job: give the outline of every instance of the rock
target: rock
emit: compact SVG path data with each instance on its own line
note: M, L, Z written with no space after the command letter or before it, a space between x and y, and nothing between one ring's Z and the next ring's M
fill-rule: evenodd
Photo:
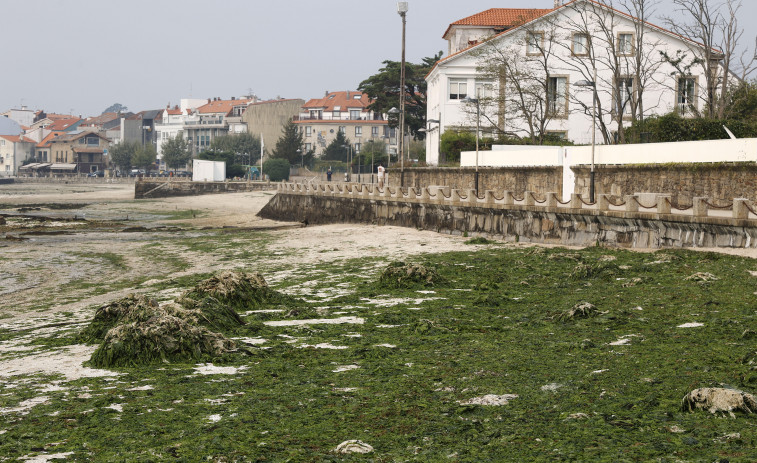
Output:
M718 388L700 388L692 391L685 396L682 400L682 409L685 411L692 411L698 409L705 409L714 414L721 413L726 413L735 418L734 411L740 411L749 414L757 412L757 399L754 395L734 389Z
M514 394L496 395L492 394L488 394L483 396L470 399L466 401L459 401L458 403L461 405L477 405L494 406L507 405L509 401L515 398L518 398L518 395Z
M698 272L687 277L683 280L689 281L706 282L719 280L719 278L714 275L710 273L704 272Z
M592 304L588 302L582 302L574 306L569 310L565 312L560 315L559 319L564 320L578 318L585 318L593 316L597 314L597 308Z
M374 450L373 447L359 440L349 440L341 443L336 447L335 452L343 454L355 453L359 453L363 454L372 452Z

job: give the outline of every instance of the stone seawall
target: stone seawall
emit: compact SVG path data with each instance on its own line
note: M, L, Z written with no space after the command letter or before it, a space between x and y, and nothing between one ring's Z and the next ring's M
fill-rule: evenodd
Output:
M135 182L135 199L157 198L179 196L191 196L207 194L244 192L268 190L275 190L277 185L270 182L197 182L177 180L154 181L143 180Z
M466 234L510 241L583 246L597 245L630 248L692 247L726 247L749 248L757 247L757 227L754 220L745 220L722 217L700 217L682 216L663 219L653 213L586 210L565 213L565 209L513 205L506 209L470 206L428 204L391 200L381 200L284 193L280 192L258 213L262 217L276 220L306 222L311 224L346 223L360 223L401 226L453 234Z

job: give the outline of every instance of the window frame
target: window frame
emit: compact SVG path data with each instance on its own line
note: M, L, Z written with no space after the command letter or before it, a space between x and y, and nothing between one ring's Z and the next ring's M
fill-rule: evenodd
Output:
M635 56L635 32L619 31L616 38L617 44L617 52L619 56ZM622 41L620 37L625 35L631 36L629 43L630 51L624 52L621 48Z
M581 32L573 32L571 36L571 55L575 57L588 57L590 54L590 46L591 48L590 40L591 40L589 35L585 33ZM584 50L581 54L576 51L576 44L583 46ZM582 37L586 40L585 44L580 44L576 41L577 37Z
M455 100L460 101L468 96L468 78L454 78L450 77L448 81L448 96L449 100ZM461 84L465 86L464 93L460 93L460 88ZM456 86L456 91L454 94L452 91L454 86Z
M357 137L362 137L362 126L355 126L355 132L354 136Z
M564 75L550 75L547 86L547 94L545 99L547 115L554 119L567 119L569 114L569 96L570 76L566 74ZM550 103L550 94L551 80L554 79L565 79L565 89L562 97L564 100L563 104L558 107L558 100L554 103ZM556 81L555 86L559 86ZM555 92L555 96L557 97L557 92Z
M695 112L688 108L692 107L698 112L698 106L699 80L698 76L689 75L685 76L679 76L676 76L675 93L675 112L683 116ZM681 94L681 80L693 81L693 93L691 96L691 103L680 103L679 101ZM687 105L682 109L682 105Z
M623 75L618 78L614 79L614 85L613 100L617 95L618 100L613 102L612 113L617 116L618 113L622 111L622 115L623 119L630 120L632 116L631 106L637 95L637 83L635 77L630 75ZM628 105L624 104L622 109L620 99L623 95L618 91L621 81L624 82L631 80L631 88L627 98ZM622 88L628 88L626 85Z
M525 44L526 50L526 56L540 56L544 47L545 34L544 31L526 31L526 40ZM532 50L532 43L536 43L531 39L535 39L538 38L538 46L534 46L534 50Z

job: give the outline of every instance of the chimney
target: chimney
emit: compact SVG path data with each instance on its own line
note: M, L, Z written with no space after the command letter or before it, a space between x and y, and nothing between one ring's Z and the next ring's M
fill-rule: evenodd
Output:
M236 98L233 96L231 98L232 101L235 101Z
M558 8L558 7L562 6L563 2L563 0L554 0L554 8Z
M327 97L329 95L329 91L327 90L326 89L324 97Z
M207 101L208 104L211 103L212 99L211 101L211 98L208 98Z

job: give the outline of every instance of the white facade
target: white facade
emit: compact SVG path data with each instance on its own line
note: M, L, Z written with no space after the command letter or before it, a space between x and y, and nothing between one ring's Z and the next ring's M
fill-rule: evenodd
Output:
M639 78L634 78L633 65L636 61L633 49L628 54L612 53L600 37L613 36L616 47L628 46L622 41L636 37L639 24L634 18L615 11L601 16L605 26L603 32L597 15L586 14L585 9L599 8L602 13L609 11L595 2L577 0L523 25L514 27L497 35L489 41L475 45L440 60L428 75L427 120L440 120L438 124L431 122L426 140L426 157L429 164L438 164L439 134L451 129L464 129L476 132L476 106L462 101L465 96L486 98L487 94L496 95L502 90L500 83L482 78L479 69L483 64L485 47L495 46L523 68L527 66L539 67L541 57L534 58L533 41L541 39L542 49L550 47L548 64L550 79L554 84L554 115L549 117L545 133L553 133L580 144L591 144L593 127L591 115L593 90L590 84L594 79L591 68L596 67L596 83L597 99L603 111L596 111L611 132L617 130L617 123L612 119L620 98L636 98ZM645 80L643 98L644 117L666 114L686 107L680 103L683 96L701 109L705 83L701 67L691 67L691 75L680 77L673 66L662 61L661 51L675 57L677 51L688 52L697 45L660 28L645 23L643 50L649 78ZM528 126L521 112L516 112L508 105L504 111L500 103L480 106L481 136L491 136L498 127L508 133L523 137L528 135ZM628 96L623 96L623 84L616 79L614 71L605 64L618 54L629 63L627 73L620 74L628 80ZM582 37L589 35L594 43L595 56L593 60ZM679 82L691 83L691 88L682 96ZM466 32L466 41L472 31L479 38L482 31L470 28ZM505 81L505 92L513 92L512 83ZM544 39L553 35L552 45L545 44ZM603 141L598 128L596 134L597 144ZM454 28L446 35L457 37ZM581 17L593 19L597 24L585 21ZM590 85L577 86L579 80ZM450 44L452 50L458 44Z
M19 136L0 136L0 177L16 176L18 173L18 169L23 163L26 160L34 158L34 150L35 144L32 140Z
M207 99L193 99L181 99L177 108L164 110L162 122L155 124L158 159L162 159L162 144L170 138L175 138L178 133L182 131L185 123L193 121L199 121L199 116L190 114L199 107L207 104Z

